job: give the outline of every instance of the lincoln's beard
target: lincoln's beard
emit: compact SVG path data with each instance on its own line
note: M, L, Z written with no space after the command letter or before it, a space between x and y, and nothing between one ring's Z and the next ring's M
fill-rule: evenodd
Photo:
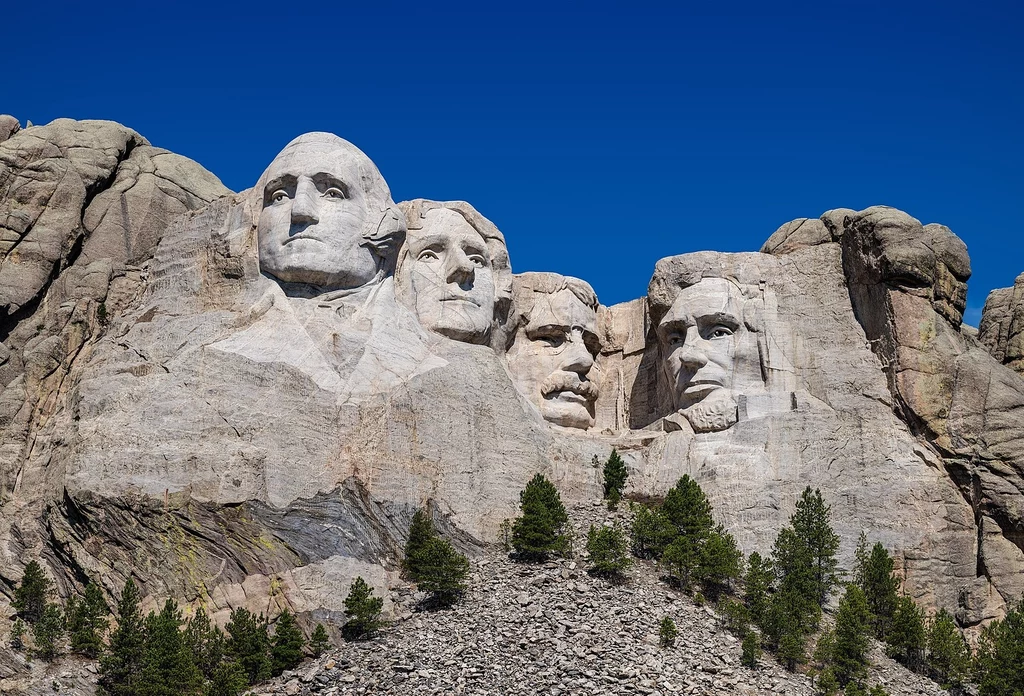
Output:
M737 404L733 397L731 390L720 388L708 394L705 398L690 406L681 410L682 415L686 418L695 432L712 432L724 430L735 424L738 420L737 409Z

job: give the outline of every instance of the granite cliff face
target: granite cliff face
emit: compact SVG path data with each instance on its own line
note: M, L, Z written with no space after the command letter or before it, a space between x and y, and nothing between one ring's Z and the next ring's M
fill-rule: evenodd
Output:
M520 488L537 471L552 479L570 504L601 497L600 472L591 462L617 447L630 465L629 491L646 496L662 495L684 472L696 477L745 551L767 550L805 485L820 487L830 501L846 564L861 529L894 551L912 594L926 604L954 609L965 627L991 619L1024 590L1024 379L1012 369L1021 293L1004 291L986 312L979 337L961 325L970 266L964 244L942 225L924 225L895 209L839 210L785 224L754 254L703 252L659 260L645 298L602 307L587 282L550 273L514 274L502 233L467 202L395 201L374 164L352 145L330 134L308 134L290 143L251 189L233 196L197 164L150 146L138 134L111 123L60 121L17 132L0 144L0 199L5 210L0 292L6 310L0 371L0 573L8 591L28 557L43 557L63 593L92 576L112 594L132 575L154 602L165 595L205 604L216 616L238 606L273 613L286 606L312 620L339 618L347 586L357 573L384 589L392 582L409 519L420 505L470 553L496 540L500 522L515 515Z

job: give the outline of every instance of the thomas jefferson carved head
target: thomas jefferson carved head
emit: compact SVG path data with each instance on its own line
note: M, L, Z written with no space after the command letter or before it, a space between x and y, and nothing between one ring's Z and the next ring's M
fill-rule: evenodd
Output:
M509 367L518 388L537 408L544 419L559 426L587 429L594 424L594 404L598 395L598 389L590 377L599 348L597 329L597 297L590 285L581 280L552 273L525 273L513 277L514 306L516 317L512 342L507 353Z
M399 254L396 271L396 279L399 295L414 311L422 325L429 330L457 341L479 344L488 344L495 321L503 316L511 298L511 270L503 237L496 227L469 205L461 202L441 203L418 200L402 204L409 222L407 238Z
M764 383L756 333L746 310L748 302L738 284L725 278L706 278L682 289L658 325L657 331L661 350L662 366L669 383L674 407L680 410L697 432L722 430L737 422L736 395L755 389L763 389Z
M393 271L397 251L406 233L404 218L393 202L387 185L374 164L354 145L330 133L307 133L290 142L264 172L254 190L259 211L258 242L261 271L284 283L307 284L323 291L353 289L378 282Z

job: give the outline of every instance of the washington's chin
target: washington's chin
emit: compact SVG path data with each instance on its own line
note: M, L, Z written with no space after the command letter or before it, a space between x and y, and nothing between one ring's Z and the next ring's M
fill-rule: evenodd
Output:
M545 396L541 404L541 415L548 422L564 427L580 429L588 429L594 426L594 417L592 413L592 401L571 391L569 392L558 392Z

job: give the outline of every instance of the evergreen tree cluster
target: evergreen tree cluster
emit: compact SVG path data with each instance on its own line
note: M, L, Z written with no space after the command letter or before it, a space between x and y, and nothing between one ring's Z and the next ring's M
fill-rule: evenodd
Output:
M711 504L697 482L686 474L668 492L659 508L636 507L630 534L633 553L640 557L659 560L671 581L688 591L697 583L713 599L730 590L734 580L740 577L742 556L733 537L721 526L714 523Z
M151 612L143 618L139 607L141 595L133 581L129 580L122 592L117 608L117 627L110 636L109 645L100 658L100 688L110 696L236 696L252 685L295 667L303 660L305 641L293 615L287 610L280 613L271 636L269 622L262 614L256 615L243 608L234 609L223 631L212 623L202 607L186 620L175 600L167 599L159 612Z
M592 524L589 529L586 547L590 562L589 570L592 574L604 577L615 582L621 582L624 578L625 571L630 567L632 563L629 553L629 542L623 530L617 525L611 526L604 526L596 527Z
M431 604L441 607L451 606L460 599L466 590L469 571L469 562L466 556L458 552L448 540L437 535L432 519L426 510L420 509L414 514L404 552L403 569L421 590L430 593Z

